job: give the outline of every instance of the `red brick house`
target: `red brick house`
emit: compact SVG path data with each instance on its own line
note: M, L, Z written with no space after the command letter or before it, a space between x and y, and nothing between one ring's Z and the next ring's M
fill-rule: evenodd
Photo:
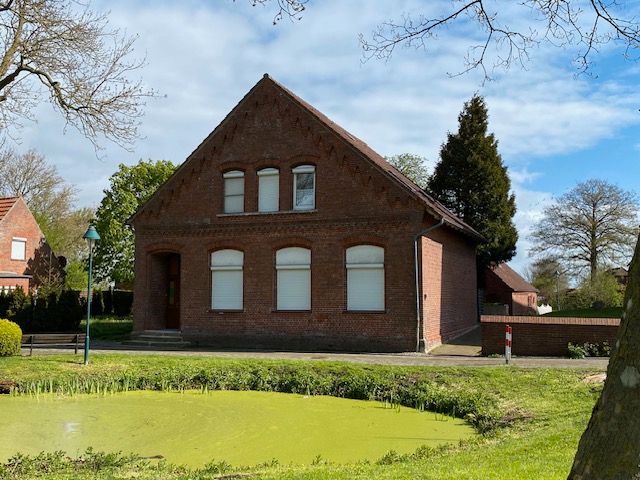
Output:
M58 277L64 273L57 259L47 244L44 236L35 219L24 201L21 197L5 197L0 199L0 291L10 291L20 286L25 292L40 285L54 276Z
M496 266L486 269L484 278L485 284L485 301L488 303L495 303L508 306L508 310L507 315L537 315L537 296L538 290L515 271L509 267L507 263L501 263Z
M380 351L408 351L429 348L472 329L478 322L476 286L475 247L482 237L421 190L365 144L278 83L265 75L130 221L136 235L134 330L179 329L184 339L201 344L244 347L272 347Z

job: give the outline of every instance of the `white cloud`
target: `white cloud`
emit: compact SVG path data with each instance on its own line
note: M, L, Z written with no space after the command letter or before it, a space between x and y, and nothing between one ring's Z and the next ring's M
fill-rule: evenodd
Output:
M542 219L544 209L552 203L553 195L549 192L527 189L525 186L530 180L538 175L536 172L530 172L525 168L519 172L515 172L511 169L509 173L512 181L512 189L515 195L517 209L514 221L519 236L517 244L517 255L508 263L517 271L523 275L531 261L529 251L533 245L529 237L535 224Z
M89 143L71 130L62 138L59 118L48 108L38 110L39 123L25 129L21 148L36 148L57 164L61 175L81 188L80 204L97 204L109 177L121 162L131 164L140 158L169 159L180 163L220 121L266 71L384 155L411 152L435 160L447 132L457 129L457 116L463 104L477 91L486 95L490 111L490 129L496 133L505 162L511 167L515 191L522 194L525 212L533 212L538 192L523 189L539 178L521 166L533 162L534 158L590 148L631 122L639 121L633 113L640 100L629 85L576 80L572 73L557 68L557 59L546 50L536 51L529 71L512 70L480 88L480 72L450 79L445 73L460 71L468 40L458 34L478 35L465 28L445 30L428 51L398 50L389 63L373 60L363 64L356 34L371 32L380 21L397 17L403 12L435 11L439 4L414 1L393 2L366 0L312 2L300 23L285 20L273 27L273 9L249 6L249 2L125 2L121 0L97 4L110 10L111 24L139 34L138 52L146 52L148 63L142 72L145 82L167 96L149 102L140 133L146 137L138 142L132 154L108 144L102 160L97 160ZM519 226L526 229L530 214L519 214Z

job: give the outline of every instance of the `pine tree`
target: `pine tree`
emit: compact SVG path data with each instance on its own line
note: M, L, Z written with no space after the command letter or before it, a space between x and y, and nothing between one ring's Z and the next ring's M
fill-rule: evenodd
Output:
M510 191L510 181L497 149L497 141L493 134L488 134L488 111L483 97L475 95L464 107L458 118L459 128L457 133L449 133L446 143L441 146L440 159L426 188L428 192L486 238L488 243L478 246L479 267L510 260L515 254L518 235L512 219L516 212L515 197Z

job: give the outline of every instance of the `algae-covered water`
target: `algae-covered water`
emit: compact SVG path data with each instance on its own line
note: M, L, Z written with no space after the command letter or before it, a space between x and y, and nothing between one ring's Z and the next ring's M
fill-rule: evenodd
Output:
M276 459L281 463L311 463L319 454L322 459L337 462L351 462L365 459L376 460L391 449L401 453L412 452L421 445L433 446L469 438L475 434L473 429L461 420L407 408L387 408L379 402L354 400L322 396L308 396L270 392L238 391L190 392L182 393L138 391L101 396L85 395L62 397L53 395L0 397L0 460L5 460L17 452L33 454L43 451L63 450L74 456L90 446L96 450L131 452L146 456L161 456L173 463L201 466L212 460L224 460L233 465L250 465Z

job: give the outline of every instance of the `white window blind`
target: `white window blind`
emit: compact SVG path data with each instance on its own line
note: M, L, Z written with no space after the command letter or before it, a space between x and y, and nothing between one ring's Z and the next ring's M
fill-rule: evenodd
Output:
M20 238L13 238L11 246L11 260L26 260L26 239Z
M297 247L282 248L276 252L277 290L277 310L311 310L311 252L309 249Z
M232 171L226 172L223 176L224 180L224 213L240 213L244 211L244 172L240 171Z
M212 309L217 310L243 310L243 252L229 249L214 251L211 255L212 287Z
M384 248L370 245L359 245L347 249L346 254L347 282L347 309L357 311L382 311L385 307L384 276Z
M315 167L312 165L304 165L294 168L292 171L294 175L293 202L295 210L311 210L315 208Z
M279 210L279 170L275 168L268 168L258 171L257 173L259 180L259 201L258 210L261 212L270 212Z

